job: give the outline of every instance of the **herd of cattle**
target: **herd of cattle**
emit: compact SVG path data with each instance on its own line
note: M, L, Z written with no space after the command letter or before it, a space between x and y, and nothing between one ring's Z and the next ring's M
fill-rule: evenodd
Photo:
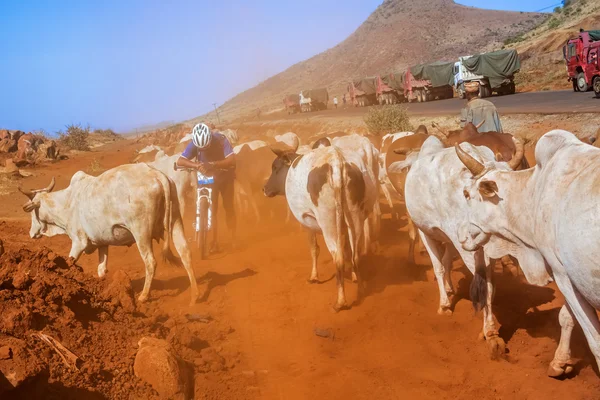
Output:
M600 367L600 324L596 312L600 307L600 251L595 245L600 233L600 195L600 179L594 168L600 165L600 150L577 139L573 134L557 129L546 134L536 144L534 158L526 153L523 141L503 133L479 133L476 126L469 124L462 130L446 132L421 126L414 132L400 132L377 139L340 133L316 138L303 146L297 136L291 132L275 137L273 142L257 140L236 145L236 204L242 215L263 218L259 205L270 197L285 196L289 219L292 214L306 229L313 263L309 282L319 282L317 263L320 250L316 235L321 234L336 266L337 294L334 310L347 308L344 287L344 265L352 264L352 281L357 283L361 294L360 260L367 253L377 251L382 210L384 204L396 219L405 208L411 242L408 258L413 261L415 243L419 238L431 259L440 294L439 314L452 314L450 298L454 291L450 275L453 261L458 255L473 275L470 294L475 308L483 310L483 336L498 354L505 351L491 312L494 289L492 271L495 261L509 255L516 260L530 284L545 285L554 280L567 301L559 313L561 339L547 373L554 378L571 372L570 341L575 319L581 326L594 356ZM173 170L178 148L171 157L154 145L142 150L135 163L119 166L95 177L77 171L66 189L53 192L54 180L47 188L23 192L29 199L23 209L32 215L31 238L66 234L72 239L70 262L99 249L98 276L103 277L107 269L108 247L137 244L146 268L146 279L139 301L147 300L156 265L151 242L163 240L163 256L173 262L182 264L190 277L192 304L198 295L190 253L183 230L183 211L196 182L192 173ZM153 159L143 160L148 151L156 152ZM171 241L180 257L170 252ZM237 142L237 137L229 136L231 142Z

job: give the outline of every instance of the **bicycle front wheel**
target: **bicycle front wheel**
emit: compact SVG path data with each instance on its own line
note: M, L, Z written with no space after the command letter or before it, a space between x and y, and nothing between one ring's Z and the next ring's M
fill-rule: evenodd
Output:
M200 224L199 228L196 233L196 241L197 247L200 252L200 256L202 260L206 259L208 255L208 246L207 241L208 237L208 213L209 203L207 197L200 198Z

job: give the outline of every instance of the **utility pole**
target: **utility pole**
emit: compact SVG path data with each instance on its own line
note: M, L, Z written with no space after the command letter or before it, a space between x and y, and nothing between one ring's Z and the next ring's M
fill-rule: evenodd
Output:
M214 108L217 115L218 121L220 125L221 123L220 118L218 110L216 106L216 103L213 103Z

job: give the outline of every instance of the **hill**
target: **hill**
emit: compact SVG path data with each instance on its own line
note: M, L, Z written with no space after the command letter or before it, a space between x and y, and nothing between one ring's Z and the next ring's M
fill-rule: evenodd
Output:
M287 93L296 93L305 88L328 87L331 97L345 93L348 80L402 69L418 63L441 60L453 60L458 56L500 48L505 40L530 31L546 19L545 14L485 10L459 5L450 0L415 1L411 0L385 0L354 33L338 45L302 62L296 64L284 71L239 94L218 108L222 118L229 120L242 116L253 115L259 106L264 113L280 108L283 96ZM198 117L187 122L194 123L202 118Z

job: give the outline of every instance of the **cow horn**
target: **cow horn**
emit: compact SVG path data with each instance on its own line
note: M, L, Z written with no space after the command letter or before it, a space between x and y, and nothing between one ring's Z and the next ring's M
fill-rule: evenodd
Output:
M46 192L48 193L52 191L55 185L55 177L53 177L49 185L45 188L38 190L38 192Z
M432 135L439 139L445 147L448 146L448 138L440 129L440 133L437 133L437 134L433 132L430 134Z
M482 127L485 122L485 119L483 119L479 124L474 127L477 129L477 130Z
M474 158L462 149L459 144L455 144L455 148L457 155L460 160L469 170L474 176L480 175L485 169L484 165L479 162Z
M524 145L521 140L517 139L513 137L513 140L515 144L516 148L515 154L514 155L511 159L508 164L512 170L516 170L521 164L524 154Z
M20 192L26 196L31 200L32 200L35 195L31 190L27 190L21 189L23 188L19 186L18 189Z

